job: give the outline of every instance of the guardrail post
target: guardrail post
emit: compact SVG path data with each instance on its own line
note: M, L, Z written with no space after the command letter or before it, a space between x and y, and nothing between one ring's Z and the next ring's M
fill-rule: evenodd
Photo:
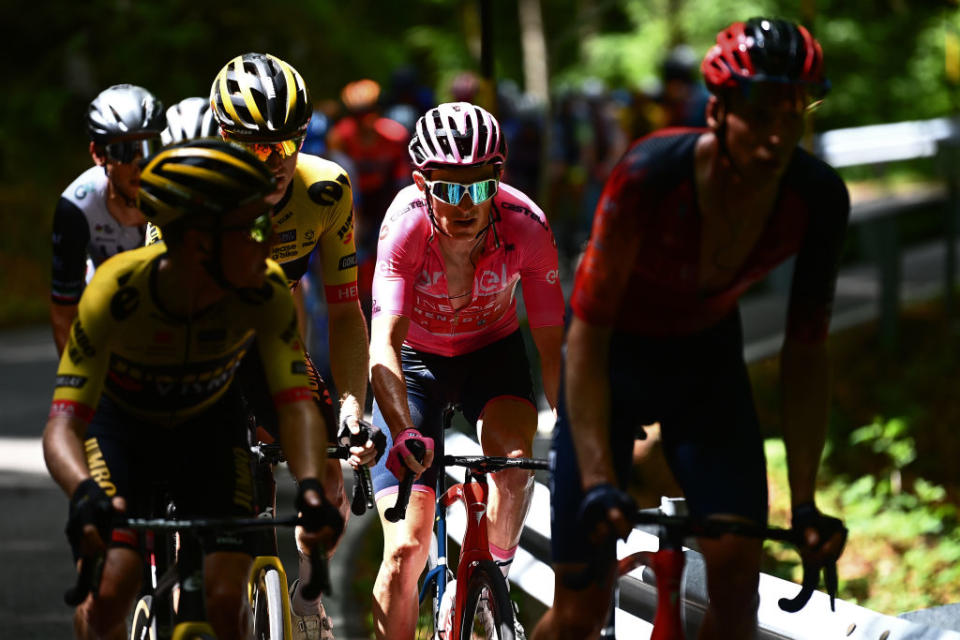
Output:
M897 348L898 332L899 306L901 272L898 227L896 217L892 215L881 215L874 219L864 223L861 230L861 239L866 255L875 262L879 273L880 299L880 337L883 348L892 352Z
M938 156L942 173L948 187L948 196L944 214L945 257L944 262L945 273L944 280L944 304L945 314L948 318L952 318L955 309L956 283L956 256L957 220L960 209L960 156L960 148L954 139L942 141L938 144Z

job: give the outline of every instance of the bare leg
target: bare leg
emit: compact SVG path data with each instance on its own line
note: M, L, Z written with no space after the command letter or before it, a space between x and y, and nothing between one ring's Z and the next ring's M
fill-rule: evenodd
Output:
M411 495L405 518L396 523L388 522L384 516L385 509L394 505L396 494L383 496L377 504L383 526L384 544L383 558L373 591L373 614L375 631L377 639L404 640L414 639L419 608L418 603L417 581L425 565L429 550L435 511L434 492L413 491Z

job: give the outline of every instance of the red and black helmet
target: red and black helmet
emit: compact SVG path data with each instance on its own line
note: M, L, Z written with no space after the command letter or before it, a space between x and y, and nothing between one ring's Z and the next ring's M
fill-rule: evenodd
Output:
M740 87L745 82L770 82L808 85L809 89L822 95L829 89L829 83L824 76L823 56L821 47L805 27L782 19L752 18L747 21L733 23L717 35L717 43L707 53L701 65L701 70L708 88L714 93L727 89Z

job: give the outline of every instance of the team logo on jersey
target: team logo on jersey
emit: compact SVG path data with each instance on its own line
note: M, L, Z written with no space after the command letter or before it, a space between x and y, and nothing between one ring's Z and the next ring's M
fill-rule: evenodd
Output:
M111 234L115 231L112 226L108 224L95 224L95 231L104 233L105 234Z
M76 199L81 200L85 198L89 190L87 185L81 185L76 188L74 195Z
M274 221L274 226L277 227L281 225L291 218L294 214L293 210L290 210Z
M293 361L291 364L291 373L295 375L307 375L307 367L304 361L300 360L298 361Z
M346 270L357 266L357 253L352 253L341 258L338 264L339 271Z
M320 181L315 183L308 188L308 195L312 201L323 206L329 206L334 204L339 201L343 197L344 189L342 185L335 181Z
M493 271L485 270L480 274L478 286L480 293L487 294L494 293L501 289L507 282L506 265L501 265L501 271L499 274Z
M352 240L353 234L353 213L352 209L346 221L337 231L338 237L346 244Z
M313 241L315 234L314 230L310 229L309 229L304 232L304 241L309 242Z
M81 322L78 318L73 327L73 337L76 344L86 357L93 357L95 354L95 350L88 336L84 330Z
M275 242L280 243L290 243L296 241L296 229L292 229L278 233Z
M61 375L56 377L55 382L55 387L61 387L79 389L85 386L88 378L83 376Z
M116 292L112 298L110 304L110 310L112 315L116 320L121 321L129 317L135 311L139 304L139 293L134 287L123 287Z
M548 272L545 277L546 281L550 284L555 284L558 279L558 270L555 269Z

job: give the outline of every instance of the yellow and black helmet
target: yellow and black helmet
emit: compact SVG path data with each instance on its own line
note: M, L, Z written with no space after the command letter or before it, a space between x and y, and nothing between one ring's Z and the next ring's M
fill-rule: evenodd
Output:
M194 140L166 147L145 161L142 168L138 198L139 207L149 222L161 228L188 217L218 217L259 201L274 190L276 183L272 172L254 155L239 145L217 139L208 138Z
M233 59L225 65L215 78L211 88L210 101L216 120L227 133L241 136L277 140L290 138L303 134L313 110L308 91L301 75L289 64L270 54L247 53Z

